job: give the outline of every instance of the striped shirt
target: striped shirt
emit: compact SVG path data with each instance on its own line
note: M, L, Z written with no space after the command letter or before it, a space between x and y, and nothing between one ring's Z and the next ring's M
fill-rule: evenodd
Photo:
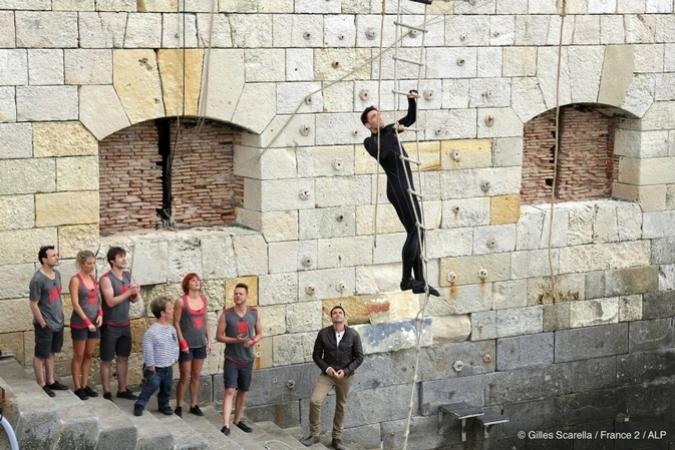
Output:
M179 350L177 335L175 329L172 325L162 325L158 323L154 323L145 333L143 340L143 344L144 362L145 366L154 366L157 368L163 368L172 366L178 360Z

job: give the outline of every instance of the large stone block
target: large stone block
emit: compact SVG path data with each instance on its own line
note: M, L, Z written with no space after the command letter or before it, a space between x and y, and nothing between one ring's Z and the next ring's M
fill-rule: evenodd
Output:
M634 296L619 297L619 322L642 320L642 295L632 295Z
M347 236L353 236L356 232L356 224L355 211L353 207L334 207L330 208L323 208L299 210L299 235L301 239L310 239L334 237Z
M163 48L186 48L197 47L199 42L198 32L197 28L198 24L198 19L196 15L188 14L162 14L161 40Z
M233 235L234 252L237 257L237 270L239 275L246 275L267 273L268 269L267 246L266 242L262 236L258 235Z
M498 253L514 251L516 243L516 226L512 224L507 224L503 225L495 225L483 227L478 227L474 229L473 242L473 253L476 255L488 253Z
M441 193L442 199L469 198L486 196L486 194L493 195L505 195L519 193L520 186L521 170L519 167L499 167L493 168L473 169L441 172ZM487 192L482 191L485 188Z
M143 240L135 243L133 249L133 272L135 281L141 285L150 285L166 283L168 279L168 243L165 241L153 241Z
M0 160L0 173L5 174L0 180L0 194L4 195L13 194L32 194L38 192L50 192L54 191L56 187L55 170L55 162L51 160L27 159L18 159L16 160Z
M471 333L471 322L468 315L450 315L452 316L435 317L433 318L432 327L432 332L434 340L434 344L445 341L455 342L459 342L467 340Z
M249 210L241 208L237 208L237 223L258 231L263 234L267 242L294 240L298 238L298 211L286 211L262 212Z
M630 322L629 327L629 348L630 352L655 351L672 349L675 344L675 335L673 325L673 318L666 318L647 321Z
M634 241L630 242L622 242L610 244L595 244L571 247L568 247L560 249L560 271L563 273L574 272L586 272L596 270L620 269L637 266L645 266L649 264L650 248L649 241Z
M640 294L646 292L657 290L658 286L658 269L652 266L647 267L632 268L608 272L606 275L606 289L605 293L607 296L618 295Z
M362 236L358 237L351 237L324 239L319 239L318 244L318 269L360 265L371 264L373 252L372 237L368 236Z
M403 420L382 422L382 441L385 449L400 449L404 448L404 441L407 441L407 445L413 448L421 450L446 447L450 439L449 434L438 432L439 420L435 417L424 417L412 415L408 429L407 419ZM404 438L406 430L409 430L409 434L406 439ZM440 5L447 5L445 2Z
M517 252L512 252L511 265L511 278L517 279L524 278L548 276L558 273L559 261L559 250L555 249L551 251L550 260L548 250L537 250Z
M79 191L77 192L69 192L42 194L37 194L35 199L36 217L36 226L68 225L94 223L99 222L99 197L97 191Z
M470 230L466 229L448 229L432 230L428 231L425 238L426 254L426 258L437 258L469 255L472 251L472 236Z
M48 12L26 11L18 11L15 13L17 46L21 47L50 48L57 48L78 47L78 20L76 12Z
M421 384L421 412L425 415L433 415L437 414L439 405L462 402L466 402L480 407L484 405L485 376L479 375L443 380L426 381Z
M483 139L469 139L465 140L446 140L441 142L441 168L445 170L462 169L485 167L490 167L492 162L492 144L491 140Z
M58 245L59 253L62 258L74 258L79 251L86 249L96 252L99 242L99 228L97 224L92 225L69 225L58 227ZM99 250L99 256L102 256Z
M265 14L242 14L231 16L231 31L233 44L235 47L248 48L271 47L273 43L273 16Z
M15 88L7 86L8 87L0 87L0 122L14 122L16 119L16 111Z
M538 334L508 338L497 339L497 370L511 370L525 367L543 365L549 365L553 363L554 338L553 333Z
M515 280L511 281L497 282L493 283L493 291L492 295L493 299L493 309L498 310L496 309L518 308L528 306L528 283L524 280Z
M329 146L327 147L305 147L296 149L296 154L298 169L298 175L302 177L319 176L350 175L354 173L354 146Z
M33 146L34 156L39 157L68 156L98 155L98 144L95 138L78 122L44 122L33 124Z
M470 285L452 286L449 291L449 298L448 303L450 314L464 314L473 312L490 310L492 307L492 287L488 284L482 283L478 285Z
M648 293L643 296L643 319L647 320L675 316L675 291L668 291Z
M33 86L29 87L17 87L17 120L24 121L29 121L74 120L78 119L78 96L77 87L73 86Z
M541 333L543 330L543 306L532 306L534 307L496 310L496 321L497 337L515 336L521 334Z
M494 339L497 337L496 320L496 311L483 311L485 312L471 313L471 340L474 341L489 339Z
M279 366L302 363L311 361L316 333L299 333L295 334L286 334L278 335L273 337L273 358L275 366Z
M28 84L28 65L27 52L26 50L12 49L2 49L0 52L0 85L24 85Z
M490 197L490 225L517 223L520 216L520 195L508 195L506 196Z
M669 236L671 233L670 223L671 225L675 219L675 211L659 211L657 212L646 212L643 217L643 238L649 239L652 238L659 238Z
M191 116L198 115L200 89L202 77L203 51L198 49L184 50L163 49L159 51L157 57L164 103L167 116Z
M354 268L344 268L340 269L330 269L302 272L298 274L298 290L300 301L311 301L317 299L342 297L354 295L355 287L355 272Z
M0 48L16 47L15 46L16 35L15 30L14 11L0 11L0 29L4 30L2 37L0 37Z
M287 332L287 328L286 319L287 315L286 310L287 309L286 305L276 305L272 306L267 306L258 308L259 313L262 326L262 332L264 336L269 337L283 334Z
M619 309L618 298L615 297L611 298L583 301L570 302L570 327L575 328L615 323L619 322Z
M201 246L203 277L207 279L212 278L224 278L233 277L237 275L236 265L232 263L235 258L234 249L231 236L220 234L201 236Z
M0 232L0 265L6 265L33 262L37 260L37 252L42 245L56 245L57 241L56 228L33 228L31 229L6 231Z
M328 177L316 179L316 205L320 207L329 206L344 206L365 204L371 202L371 181L369 176L354 176L352 177Z
M59 158L56 160L57 164L56 170L57 178L57 191L72 191L95 190L99 189L99 162L97 156L85 156L83 157Z
M80 120L95 137L100 140L116 131L129 126L129 120L113 87L106 85L102 86L98 85L94 86L85 85L80 87Z
M269 243L269 269L270 273L292 272L302 270L316 269L317 259L317 241L290 241L274 243Z
M276 111L279 113L289 113L300 112L304 113L319 112L323 112L323 100L321 84L316 82L294 82L290 83L277 83Z
M413 320L392 322L376 324L358 325L354 327L359 333L361 337L364 353L369 354L387 352L413 348L416 346L416 342L419 332L420 345L423 347L431 346L433 338L431 331L432 319L425 319L418 323Z
M0 322L0 328L6 333L13 332L15 336L11 340L16 348L23 348L22 336L20 336L14 332L29 330L33 328L32 322L33 317L30 311L28 299L9 299L0 301L0 311L2 311ZM26 284L25 290L28 291L28 284ZM26 280L16 279L17 282ZM6 335L0 335L8 338L10 337Z
M317 49L314 53L314 74L316 80L335 80L347 76L347 79L369 79L371 70L370 57L370 51L367 49Z
M297 302L298 298L298 279L296 273L287 273L267 275L262 275L259 277L260 289L260 305L269 305L291 303Z
M491 255L462 257L454 258L445 258L441 259L440 272L440 282L441 286L459 285L468 284L479 284L482 282L488 282L509 280L511 277L511 258L508 253ZM487 270L487 277L482 281L479 273L481 269ZM453 272L454 277L450 277L450 272Z
M113 84L127 115L132 123L138 122L164 116L164 108L160 77L155 51L150 50L113 50Z
M605 356L624 354L628 352L628 323L621 323L619 324L603 325L599 326L569 330L563 330L556 332L555 341L555 362L562 362L587 359Z
M244 185L244 207L248 209L255 209L263 212L296 209L306 209L316 206L311 200L316 198L315 185L314 179L310 178L294 178L275 180L263 180L259 181L246 178Z
M238 101L237 107L232 116L232 122L246 128L254 133L259 134L267 127L275 116L275 100L276 92L274 83L250 83L245 85ZM257 105L255 112L247 106L253 104Z
M83 48L119 48L123 46L126 27L127 14L123 13L107 12L81 12L79 15L80 46Z
M35 222L34 205L34 198L30 195L22 195L20 196L0 196L0 210L4 212L0 217L0 231L19 229L25 229L32 228Z
M289 333L306 332L311 332L318 331L322 326L321 320L322 316L322 304L319 302L307 302L303 303L297 303L286 306L286 314L285 319L286 323L286 327Z
M600 289L594 291L587 286L597 281L591 280L583 274L555 275L555 286L552 285L551 277L531 278L527 280L527 301L528 305L548 304L573 301L588 298L600 297L604 296L604 281ZM554 296L554 288L557 295L558 296ZM598 274L604 275L604 273L600 272ZM601 277L598 282L602 281Z
M22 297L25 301L29 294L29 284L31 279L35 272L35 266L32 264L22 264L7 266L3 266L3 270L0 273L0 299L16 299ZM1 317L13 320L13 316L3 316ZM2 330L9 330L3 326ZM37 257L37 253L34 255Z
M29 81L30 85L59 85L64 83L64 59L63 50L57 49L35 49L28 51L28 59Z
M4 124L0 123L0 158L4 159L15 158L29 158L33 155L32 144L32 129L31 124L22 124L10 123ZM0 117L0 122L3 120Z
M490 224L490 199L487 197L464 199L459 199L443 201L442 218L441 227L446 228L465 227L485 225Z

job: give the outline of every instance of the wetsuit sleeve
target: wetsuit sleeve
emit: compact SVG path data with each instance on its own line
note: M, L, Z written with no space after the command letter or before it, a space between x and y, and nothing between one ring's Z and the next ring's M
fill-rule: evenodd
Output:
M416 100L413 98L408 98L408 110L407 115L399 120L398 123L403 126L408 127L415 123L416 119Z

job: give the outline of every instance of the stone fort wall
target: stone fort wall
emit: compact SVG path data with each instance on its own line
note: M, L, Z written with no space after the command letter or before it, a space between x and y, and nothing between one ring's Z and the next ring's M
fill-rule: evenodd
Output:
M220 0L212 16L209 1L145 0L5 0L0 3L0 345L28 364L34 338L26 297L39 245L57 243L64 279L73 273L76 251L123 244L130 251L133 273L147 300L160 293L178 295L181 276L189 270L202 273L214 318L237 279L249 280L264 319L265 337L260 345L252 414L275 415L292 424L306 422L309 391L316 372L310 355L316 331L325 324L328 305L346 304L350 322L360 330L368 356L352 395L348 425L355 436L376 436L395 446L403 426L410 392L414 320L422 298L397 291L403 230L384 196L384 176L375 176L375 163L360 145L367 133L358 120L363 107L378 102L379 0ZM432 300L424 322L422 370L415 399L414 438L421 449L457 442L457 429L437 435L438 405L463 400L510 414L513 423L495 438L510 440L523 427L612 423L618 409L647 417L654 412L636 403L635 392L664 375L662 353L673 346L672 317L675 313L675 18L672 0L570 0L563 35L561 104L591 104L616 117L612 140L616 164L610 198L560 203L555 208L552 238L553 271L559 275L557 296L548 287L548 205L521 205L524 124L555 107L556 59L560 17L554 0L478 0L471 2L435 2L430 8L418 119L430 277L448 301ZM170 231L127 232L101 237L99 143L120 130L157 118L201 115L237 129L233 158L234 174L244 179L243 203L236 211L236 226ZM395 109L394 66L387 56L382 69L382 109ZM149 318L144 306L134 310L135 352ZM418 69L400 65L396 72L402 90L414 87ZM404 36L400 56L418 58L421 36ZM407 23L422 24L422 5L402 0ZM396 6L388 1L384 45L393 43ZM624 399L590 416L581 406L607 397ZM209 359L208 374L220 370L218 350ZM670 384L659 383L654 399L666 397ZM67 375L68 351L59 362L59 371ZM378 222L372 214L379 200Z

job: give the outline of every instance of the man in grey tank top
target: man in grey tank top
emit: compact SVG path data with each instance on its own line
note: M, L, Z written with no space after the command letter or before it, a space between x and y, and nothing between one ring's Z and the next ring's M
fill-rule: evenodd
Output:
M60 274L55 268L59 262L59 256L54 247L50 245L41 247L38 253L38 260L41 266L31 279L29 289L30 308L33 315L33 320L35 335L35 348L33 362L34 373L38 384L48 396L55 397L54 390L68 390L66 386L55 380L54 375L54 355L62 350L63 340L64 317L61 296L61 279Z
M254 431L241 420L244 412L246 395L251 383L253 364L255 357L254 348L262 338L262 327L259 313L256 308L246 306L248 291L248 286L242 282L235 286L233 298L235 307L228 309L224 309L218 320L217 341L226 343L223 379L225 388L224 399L224 424L220 432L226 435L230 435L230 418L235 391L237 391L234 424L246 433Z

